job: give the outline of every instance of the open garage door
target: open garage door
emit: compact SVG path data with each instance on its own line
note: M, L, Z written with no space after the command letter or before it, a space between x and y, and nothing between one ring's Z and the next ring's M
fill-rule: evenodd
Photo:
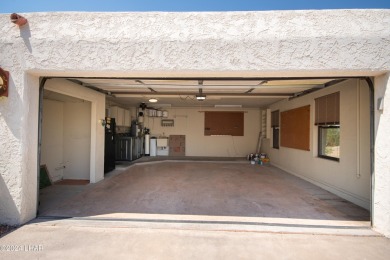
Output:
M308 219L349 220L369 221L371 200L372 118L370 114L371 96L369 82L366 78L332 77L305 78L133 78L62 77L47 79L47 83L69 85L98 93L105 97L105 117L115 118L117 139L143 138L147 133L150 139L148 143L151 155L151 139L168 139L162 147L156 144L156 156L146 156L145 147L139 151L140 157L127 160L118 157L116 170L107 175L104 181L83 190L82 194L72 198L65 196L61 206L48 209L42 215L71 216L92 216L124 213L204 215ZM206 112L243 112L243 136L236 136L227 134L207 135L205 121ZM339 120L316 122L316 115L326 113L330 107L339 114ZM249 153L258 153L269 159L264 165L252 165L246 160ZM339 102L317 105L336 92ZM307 114L295 112L304 107ZM160 163L154 165L144 164L151 161ZM306 139L304 149L299 145ZM174 138L183 138L175 143ZM103 151L104 147L94 146ZM177 157L176 150L181 152ZM145 146L145 139L141 144Z

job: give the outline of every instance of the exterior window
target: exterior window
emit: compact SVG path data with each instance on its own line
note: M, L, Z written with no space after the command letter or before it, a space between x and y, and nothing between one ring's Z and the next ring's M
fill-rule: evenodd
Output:
M274 110L271 114L271 120L272 134L272 138L273 142L272 147L276 149L279 149L279 110L275 111Z
M315 123L318 127L318 157L339 161L340 157L340 118L339 114L340 106L340 94L341 93L338 92L328 95L315 99Z
M335 160L339 161L340 157L340 127L338 126L320 126L318 127L319 131L319 137L318 156L324 158Z

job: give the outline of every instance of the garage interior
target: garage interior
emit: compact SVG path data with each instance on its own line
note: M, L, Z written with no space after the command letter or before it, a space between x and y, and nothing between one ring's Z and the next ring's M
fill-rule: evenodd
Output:
M125 213L230 216L362 221L369 226L371 201L370 109L370 94L365 78L353 77L290 78L140 78L55 77L47 79L43 91L41 165L45 165L53 185L40 190L39 215L71 217L106 216ZM337 111L340 115L339 122L334 123L340 132L337 147L325 147L330 156L320 156L320 124L316 123L316 108L322 96L328 96L334 93L340 93ZM106 129L110 118L115 118L114 148L115 166L106 173L96 171L98 161L91 159L94 151L104 152L107 142L101 147L94 140L108 138L94 129ZM100 99L104 99L104 116L94 107L98 102L84 97L92 92ZM234 113L241 115L231 128L225 126ZM262 156L254 165L248 159L248 155L257 153ZM300 108L306 108L305 121L298 112Z

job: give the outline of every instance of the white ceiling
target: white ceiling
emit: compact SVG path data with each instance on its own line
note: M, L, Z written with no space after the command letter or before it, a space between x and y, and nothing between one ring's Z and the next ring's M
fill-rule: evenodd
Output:
M151 104L156 108L169 106L176 107L213 107L216 105L240 105L247 108L260 108L265 107L280 100L292 97L306 92L326 87L339 79L328 78L310 79L231 79L227 78L221 79L216 78L194 79L172 79L166 78L150 79L104 78L67 78L70 80L86 87L100 91L107 94L107 100L128 107L138 106L142 102L149 104L149 98L156 98L159 102ZM206 101L197 101L195 96L201 92L206 96Z

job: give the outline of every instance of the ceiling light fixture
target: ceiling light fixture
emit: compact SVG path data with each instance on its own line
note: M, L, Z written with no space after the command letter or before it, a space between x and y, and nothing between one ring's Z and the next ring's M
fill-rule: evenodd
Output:
M206 99L206 95L204 95L201 88L199 88L199 94L196 95L196 99L199 101L204 101Z
M151 103L155 103L159 101L155 98L150 98L149 101Z

